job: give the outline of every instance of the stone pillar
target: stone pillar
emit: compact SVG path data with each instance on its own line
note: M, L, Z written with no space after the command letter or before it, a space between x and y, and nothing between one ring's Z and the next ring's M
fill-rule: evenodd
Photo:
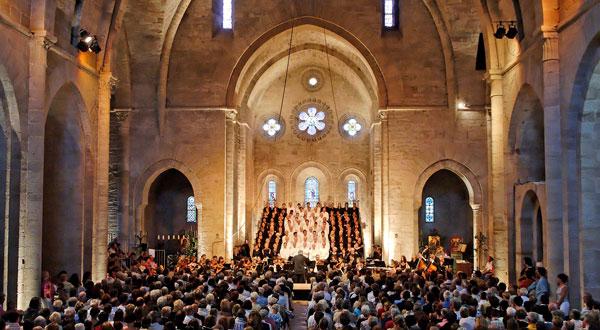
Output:
M92 280L99 281L106 277L107 259L108 229L108 198L109 150L110 128L110 105L111 91L117 81L108 70L100 73L99 85L97 129L96 170L94 190L94 214L92 240Z
M489 185L491 194L491 222L492 227L489 231L483 233L488 236L489 246L492 248L490 254L494 256L495 260L497 276L503 281L508 281L509 277L509 252L508 243L509 241L507 215L507 202L505 182L505 115L503 107L503 81L501 73L491 69L489 78L490 84L491 118L491 184Z
M381 123L379 122L373 124L371 130L371 161L373 177L373 197L372 195L373 203L373 209L372 226L370 226L372 232L364 233L373 237L372 245L382 243L382 196L382 180L381 157Z
M380 112L381 128L381 199L382 217L381 222L383 255L383 259L389 261L394 258L396 247L395 239L394 241L390 232L389 215L389 134L388 115L384 112Z
M27 308L30 299L35 296L39 296L40 285L41 281L42 250L43 208L44 143L45 121L46 106L45 102L47 57L47 50L52 44L45 31L36 31L30 42L30 47L27 120L23 154L25 159L22 178L21 217L19 228L19 241L17 285L17 302L18 308L23 309Z
M236 118L236 114L234 111L226 112L226 127L225 132L226 136L225 169L225 211L224 232L225 254L226 258L233 258L234 236L234 218L235 198L234 194L235 168L235 158Z
M120 208L119 212L120 218L120 236L121 244L125 247L132 247L135 243L135 235L136 233L133 219L130 213L130 183L129 185L130 173L129 164L130 158L129 129L130 128L129 111L119 111L114 114L119 123L119 134L121 146L120 167L120 190L119 194L120 202Z
M481 205L477 204L470 205L472 209L473 231L473 241L474 245L477 241L476 239L478 232L483 231L481 211ZM480 258L480 252L476 251L473 259L474 261L474 269L478 269L481 263Z
M543 89L544 123L545 167L546 205L546 217L543 221L543 229L545 258L544 262L548 272L550 283L554 283L553 279L560 273L568 269L577 270L576 264L570 267L570 261L575 262L578 258L579 253L578 244L569 244L569 230L568 217L563 221L562 166L562 147L560 97L560 85L559 38L556 27L548 28L542 26L543 38ZM570 284L573 288L578 287L578 281L577 276L571 276ZM570 290L572 301L578 301L578 290ZM563 249L563 241L567 245L569 249Z
M246 238L246 155L247 149L248 127L246 124L238 122L238 142L236 166L237 196L237 222L235 238L238 245L243 243Z

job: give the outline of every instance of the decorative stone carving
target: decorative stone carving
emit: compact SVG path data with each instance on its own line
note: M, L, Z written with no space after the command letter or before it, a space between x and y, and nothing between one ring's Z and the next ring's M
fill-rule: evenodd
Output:
M293 110L290 120L291 125L296 136L304 141L315 142L324 138L329 132L333 123L333 120L330 108L327 104L322 101L315 98L309 98L297 104Z

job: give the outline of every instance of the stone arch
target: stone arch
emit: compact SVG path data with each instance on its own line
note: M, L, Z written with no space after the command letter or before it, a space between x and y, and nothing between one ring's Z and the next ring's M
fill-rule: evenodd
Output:
M162 47L160 56L158 88L157 94L158 100L157 100L159 120L159 127L162 133L167 99L167 87L170 58L174 41L180 26L182 20L192 0L181 0L178 5L166 31Z
M545 159L544 136L544 111L541 101L533 89L531 85L525 84L521 88L517 96L513 109L510 122L508 136L508 148L512 162L512 171L514 174L514 180L519 183L545 180Z
M179 252L178 240L172 237L183 234L190 231L197 232L198 220L196 217L196 223L188 223L186 217L188 197L194 196L194 191L191 183L188 177L178 170L173 168L169 168L157 175L150 183L150 187L147 195L145 196L148 200L147 206L143 210L143 220L141 226L141 230L145 233L149 248L165 250L166 255L175 254ZM162 239L158 239L158 235L161 235ZM168 239L163 239L165 235Z
M90 125L87 115L87 108L79 89L71 82L64 84L53 93L46 114L44 134L43 207L42 267L53 275L60 270L81 274L86 271L91 271L93 226L94 155L91 140Z
M21 154L20 140L21 136L19 118L18 106L12 82L4 66L0 64L0 214L2 218L0 222L0 272L3 276L0 284L0 288L6 295L7 304L15 304L17 299L16 295L17 289L17 276L9 276L9 274L17 274L18 268L19 227L20 209Z
M130 234L130 236L138 232L142 228L143 216L143 212L148 204L148 198L150 189L152 184L160 174L170 169L174 169L182 173L191 183L197 208L200 210L202 209L202 196L200 179L186 164L174 159L163 159L151 165L144 170L141 175L136 181L134 187L134 209L135 232ZM200 224L201 220L199 217L198 224Z
M267 200L266 190L267 188L267 182L272 179L276 181L277 185L277 202L278 204L290 202L289 197L290 194L287 188L286 182L284 174L280 171L276 169L269 169L260 173L258 177L256 183L257 189L257 199L255 205L256 209L261 210Z
M335 194L335 188L332 184L333 182L331 173L327 166L319 162L309 161L298 166L293 172L290 180L288 184L288 191L290 191L290 198L293 198L292 203L300 202L304 203L304 182L308 176L315 176L319 181L319 195L321 202L328 202L333 201L333 197Z
M448 159L444 159L432 164L423 171L419 176L416 183L413 196L414 204L414 218L413 222L416 230L413 232L417 233L419 226L419 213L423 203L422 193L428 180L436 173L442 170L448 170L457 176L464 184L468 193L469 203L473 213L473 234L476 235L481 232L487 235L487 226L482 215L484 212L484 202L482 189L478 177L466 166L454 160ZM474 253L474 261L476 268L482 261L482 255ZM418 239L415 239L413 245L416 252L418 248Z
M545 186L541 183L529 183L521 186L516 192L515 201L515 270L519 271L522 266L523 259L526 257L532 258L533 262L540 261L546 264L545 245L548 242L546 233L547 229L545 225L546 219L546 209Z
M351 179L356 180L358 189L357 193L358 193L357 199L359 200L361 208L368 200L368 181L366 176L361 170L354 168L347 168L342 171L338 177L338 186L336 190L339 192L337 200L343 203L347 200L346 192L347 190L347 182Z
M311 16L304 16L285 21L264 33L253 42L244 52L235 65L230 76L227 89L226 103L228 107L234 108L238 105L236 101L236 90L245 67L246 67L252 56L258 49L272 38L277 35L292 28L292 26L297 27L303 25L313 25L327 30L334 33L351 44L364 60L367 64L368 68L372 73L376 83L377 97L380 107L386 107L388 98L385 80L381 69L374 56L369 50L358 38L342 27L331 22L323 19Z
M600 202L600 193L595 183L600 173L600 163L598 159L597 146L600 139L598 127L600 125L598 108L600 103L600 33L598 33L585 51L576 74L568 116L568 131L573 133L566 142L571 149L577 151L574 161L578 165L570 170L580 174L578 178L569 178L569 209L577 207L578 213L569 215L569 223L577 229L570 232L575 242L580 242L578 259L579 263L579 277L581 293L585 290L597 295L600 294L600 285L596 280L598 273L594 266L600 255L600 244L597 239L600 234L600 230L595 224L597 215L600 210L598 206Z
M339 198L338 200L342 202L346 200L347 183L350 178L357 180L357 191L359 202L360 214L361 220L364 225L362 232L363 233L364 249L365 255L370 255L372 251L373 241L373 230L374 230L372 221L372 198L370 191L371 184L367 175L359 169L355 168L347 168L342 170L338 177L338 187L337 189Z

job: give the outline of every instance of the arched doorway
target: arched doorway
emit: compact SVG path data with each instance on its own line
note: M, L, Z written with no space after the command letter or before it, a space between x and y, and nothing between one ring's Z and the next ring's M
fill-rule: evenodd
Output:
M195 235L197 231L197 212L195 204L193 187L187 177L182 173L175 169L168 169L156 177L149 190L148 201L144 219L143 230L147 236L148 247L152 249L164 250L166 255L176 254L181 251L180 241L181 237L191 232Z
M76 87L68 83L58 91L51 103L45 125L44 146L43 224L42 267L53 275L63 270L69 273L81 273L91 270L92 250L92 220L93 204L92 199L93 167L90 154L87 147L84 117L82 116L86 111L84 103Z
M455 237L461 238L463 242L468 246L462 258L473 263L473 211L470 204L469 191L462 179L451 171L443 169L436 172L428 178L422 190L422 205L419 211L419 247L423 246L427 243L427 239L430 234L436 234L440 236L440 243L449 254L449 248L450 240Z

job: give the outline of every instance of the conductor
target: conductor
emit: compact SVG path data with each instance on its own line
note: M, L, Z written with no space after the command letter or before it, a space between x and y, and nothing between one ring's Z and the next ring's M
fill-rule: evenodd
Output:
M308 265L309 259L303 255L303 251L299 250L297 255L293 257L292 262L293 262L294 270L293 279L295 283L305 283L306 266Z

